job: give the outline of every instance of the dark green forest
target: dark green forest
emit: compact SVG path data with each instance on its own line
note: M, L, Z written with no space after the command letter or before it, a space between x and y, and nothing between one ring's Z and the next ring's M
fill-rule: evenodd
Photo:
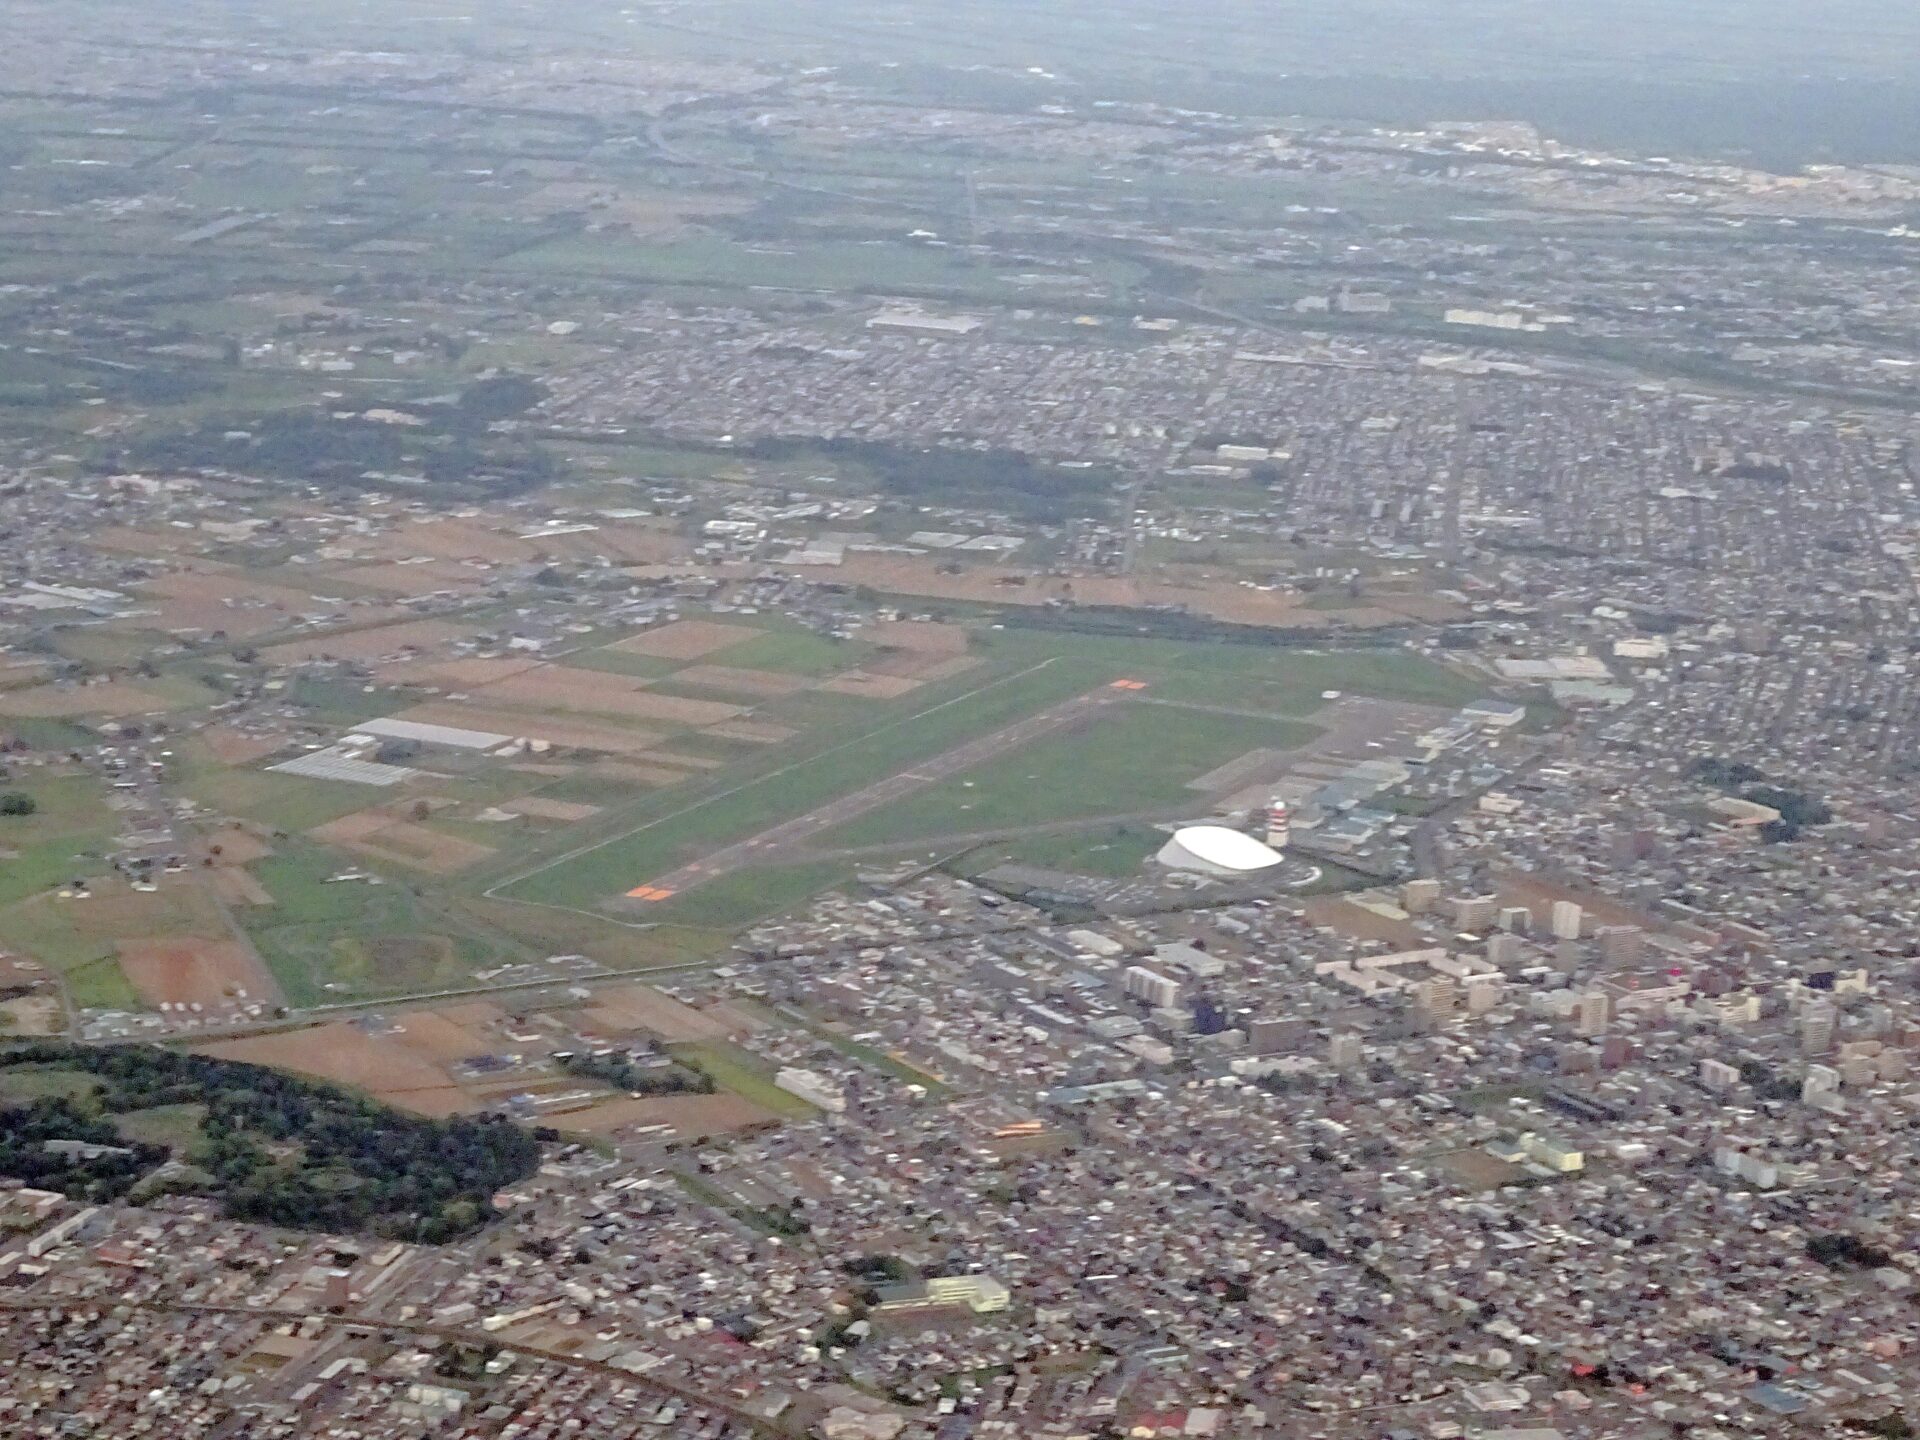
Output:
M338 1232L370 1232L397 1239L439 1244L471 1232L494 1218L493 1193L534 1173L541 1149L534 1136L502 1119L434 1119L406 1115L345 1091L260 1067L144 1046L87 1047L45 1040L0 1050L0 1075L37 1071L92 1079L76 1096L51 1094L0 1107L0 1174L96 1203L124 1198L145 1180L165 1189L210 1195L236 1220ZM174 1105L205 1107L195 1137L178 1148L123 1140L114 1118ZM64 1140L114 1148L109 1153L81 1158L46 1149L47 1142ZM178 1163L173 1171L154 1175L168 1159Z

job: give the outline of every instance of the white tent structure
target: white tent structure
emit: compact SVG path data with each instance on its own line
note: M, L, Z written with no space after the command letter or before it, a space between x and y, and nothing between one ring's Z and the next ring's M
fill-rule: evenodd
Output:
M1219 877L1244 877L1253 875L1281 864L1284 856L1251 835L1222 826L1198 825L1177 830L1156 856L1158 863L1173 870Z

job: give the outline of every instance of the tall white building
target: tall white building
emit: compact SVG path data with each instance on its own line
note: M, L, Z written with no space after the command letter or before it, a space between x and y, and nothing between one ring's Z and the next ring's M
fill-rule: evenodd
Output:
M1178 1004L1181 992L1179 984L1166 976L1142 966L1132 966L1123 973L1123 984L1126 994L1134 998L1143 1000L1156 1009L1172 1008Z
M1576 902L1565 900L1554 901L1551 913L1551 933L1555 938L1565 940L1576 940L1580 938L1584 917L1582 907Z
M1588 992L1580 997L1576 1010L1578 1033L1583 1036L1598 1036L1606 1031L1611 1016L1611 1002L1606 994L1599 992Z

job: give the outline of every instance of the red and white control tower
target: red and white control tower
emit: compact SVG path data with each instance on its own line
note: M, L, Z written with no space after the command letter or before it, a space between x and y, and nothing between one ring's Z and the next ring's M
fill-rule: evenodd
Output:
M1265 841L1268 846L1275 850L1284 850L1290 841L1290 817L1288 807L1284 800L1276 797L1267 808Z

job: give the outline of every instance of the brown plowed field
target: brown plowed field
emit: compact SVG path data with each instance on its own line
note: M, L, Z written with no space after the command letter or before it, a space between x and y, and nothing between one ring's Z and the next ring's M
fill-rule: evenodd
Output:
M247 999L270 1003L278 994L272 978L245 947L236 942L182 937L176 938L120 941L117 947L122 971L149 1004L201 1004L212 1008L232 1001L244 990Z
M430 650L450 643L468 632L447 622L436 620L416 620L400 623L294 641L272 647L261 653L272 664L290 664L327 659L366 661L397 655L408 649Z
M474 696L484 703L522 706L536 710L599 714L696 726L715 724L739 714L742 706L656 694L644 688L646 682L619 675L559 666L543 666L478 689Z
M701 620L681 620L632 636L609 647L619 651L668 659L690 660L697 659L751 639L758 632L752 628Z
M803 677L783 673L699 663L675 672L671 682L677 686L690 686L758 698L777 698L794 694L807 688L810 682Z

